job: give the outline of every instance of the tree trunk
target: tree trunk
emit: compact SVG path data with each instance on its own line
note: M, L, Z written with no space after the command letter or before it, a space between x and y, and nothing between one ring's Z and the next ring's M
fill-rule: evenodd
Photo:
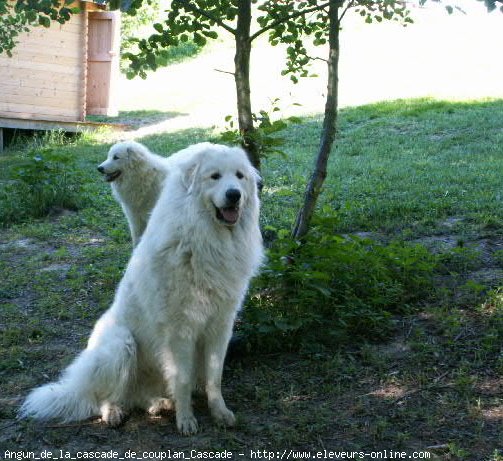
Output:
M250 94L250 82L249 78L250 70L251 39L250 37L251 15L251 0L238 0L238 7L239 9L236 30L236 50L234 62L235 62L235 79L237 99L239 129L243 138L243 147L246 151L251 162L257 169L260 169L260 159L257 144L253 138L253 132L254 130Z
M329 44L328 75L327 94L322 132L317 157L315 163L313 172L305 192L303 205L299 211L292 232L292 237L297 239L301 238L307 234L309 227L322 186L327 175L327 163L336 134L338 101L338 71L339 49L339 31L340 27L339 16L340 0L331 0L329 7Z

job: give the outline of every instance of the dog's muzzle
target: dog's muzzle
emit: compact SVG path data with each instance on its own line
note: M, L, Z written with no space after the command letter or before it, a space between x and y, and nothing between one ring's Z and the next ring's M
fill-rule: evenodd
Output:
M101 174L105 175L105 179L107 182L111 182L115 180L121 175L121 171L119 170L110 173L106 173L106 172L103 166L101 166L101 165L97 167L97 169Z
M237 189L232 188L227 190L225 195L226 199L226 206L220 208L216 207L216 216L218 220L228 225L232 225L236 224L239 218L240 212L239 203L241 199L241 192Z

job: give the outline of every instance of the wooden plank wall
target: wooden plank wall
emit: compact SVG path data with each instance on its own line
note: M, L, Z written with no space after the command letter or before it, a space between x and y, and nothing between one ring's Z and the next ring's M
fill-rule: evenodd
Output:
M38 27L21 36L11 58L4 54L0 54L0 117L6 117L41 120L82 121L85 114L83 103L85 99L85 64L86 59L85 40L85 13L72 16L69 22L63 25L52 22L50 28Z

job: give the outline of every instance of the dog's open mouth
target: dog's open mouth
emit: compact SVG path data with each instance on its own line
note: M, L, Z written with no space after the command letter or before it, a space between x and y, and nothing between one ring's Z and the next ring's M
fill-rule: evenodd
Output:
M116 171L111 173L109 173L105 175L105 179L107 182L111 182L115 180L121 175L121 171L119 170Z
M239 207L233 206L229 207L216 208L216 215L217 219L223 222L228 225L234 225L238 221L239 215Z

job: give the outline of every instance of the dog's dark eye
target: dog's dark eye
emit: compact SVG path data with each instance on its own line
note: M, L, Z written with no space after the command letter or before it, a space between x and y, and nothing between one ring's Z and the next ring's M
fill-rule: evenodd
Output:
M114 155L113 158L113 160L117 160L120 158L116 155Z
M217 180L221 178L221 174L219 173L214 173L211 175L211 179L216 180Z
M237 171L236 173L236 177L239 179L243 179L244 178L244 174L240 171Z

